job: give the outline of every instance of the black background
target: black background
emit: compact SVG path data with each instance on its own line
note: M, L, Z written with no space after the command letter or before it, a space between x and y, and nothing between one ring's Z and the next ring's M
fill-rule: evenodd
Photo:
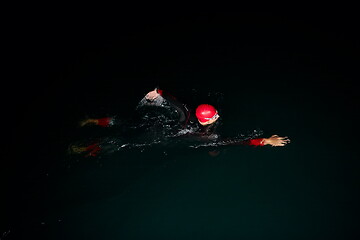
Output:
M38 15L18 19L8 24L10 41L6 47L10 54L8 58L10 77L4 80L2 100L3 104L4 152L1 168L6 202L1 208L5 215L5 223L1 228L2 232L12 228L9 219L21 217L21 208L17 207L25 194L16 190L28 182L41 181L30 173L31 169L50 168L54 163L46 161L56 149L65 149L68 142L68 132L74 125L75 120L80 120L89 113L97 116L131 110L141 94L158 85L179 96L186 90L196 89L200 92L213 88L224 92L222 85L232 89L238 89L245 85L255 89L253 97L264 99L264 106L273 106L294 96L304 102L304 108L313 105L314 118L307 117L305 121L313 121L314 125L307 144L313 145L320 141L336 143L353 149L352 157L357 153L358 93L357 89L359 56L358 17L350 14L287 14L254 12L250 13L223 12L219 13L180 14L136 14L102 18L94 16L73 18ZM233 70L235 65L247 66L247 76L265 71L269 77L247 82L221 78L228 67ZM273 79L271 68L288 76L300 69L304 70L301 78ZM128 109L115 109L124 98L130 103ZM352 166L355 173L359 165L351 161L346 163ZM201 72L213 72L206 79L202 79ZM266 71L256 67L271 66ZM276 95L273 103L269 99ZM308 81L303 76L309 74ZM232 94L242 94L235 90ZM353 182L355 190L358 182ZM188 95L183 94L184 101Z

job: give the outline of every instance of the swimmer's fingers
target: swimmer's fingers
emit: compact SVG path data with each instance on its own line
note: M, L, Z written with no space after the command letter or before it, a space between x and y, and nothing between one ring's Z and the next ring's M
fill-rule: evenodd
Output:
M283 140L289 140L288 137L278 137L278 139Z
M290 140L285 138L281 138L280 137L276 138L276 141L272 141L274 142L270 145L277 147L281 146L285 146L286 144L290 143Z
M290 144L290 139L285 139L281 140L281 141L279 145L280 146L284 146L288 144L289 142Z
M286 143L290 143L290 139L288 137L284 137L283 139L282 137L282 141Z
M285 146L287 144L283 143L279 143L272 145L276 147L282 146Z

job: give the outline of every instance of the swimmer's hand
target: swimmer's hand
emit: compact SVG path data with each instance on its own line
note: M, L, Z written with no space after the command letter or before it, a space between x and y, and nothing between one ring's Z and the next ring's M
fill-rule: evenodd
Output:
M277 135L273 135L269 138L265 138L264 141L264 145L279 146L284 146L289 143L290 143L290 139L287 138L289 137L280 137Z
M146 94L145 98L152 101L153 100L155 99L159 96L161 95L157 92L157 89L154 89L156 90L150 91L150 92Z

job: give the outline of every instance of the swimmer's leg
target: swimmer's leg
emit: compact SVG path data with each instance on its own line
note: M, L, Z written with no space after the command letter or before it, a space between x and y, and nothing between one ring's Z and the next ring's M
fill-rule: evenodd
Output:
M74 145L71 145L69 148L69 153L72 154L79 154L86 153L85 157L93 156L97 156L97 155L102 149L98 143L94 143L86 147Z
M104 117L106 118L92 119L86 119L80 122L79 125L82 127L88 125L97 125L103 127L107 127L112 126L114 122L114 118L112 117Z

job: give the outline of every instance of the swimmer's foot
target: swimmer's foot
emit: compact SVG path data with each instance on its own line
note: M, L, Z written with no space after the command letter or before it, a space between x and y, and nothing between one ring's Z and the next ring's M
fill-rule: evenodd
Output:
M71 154L81 154L86 153L85 156L85 157L89 157L89 156L93 157L97 156L100 151L101 151L101 148L97 142L86 147L73 145L69 146L68 153Z
M82 147L74 145L70 145L68 150L69 154L78 154L83 153L87 151L87 147Z
M82 127L88 125L96 125L98 124L98 120L96 119L86 119L84 120L79 122L79 126Z

